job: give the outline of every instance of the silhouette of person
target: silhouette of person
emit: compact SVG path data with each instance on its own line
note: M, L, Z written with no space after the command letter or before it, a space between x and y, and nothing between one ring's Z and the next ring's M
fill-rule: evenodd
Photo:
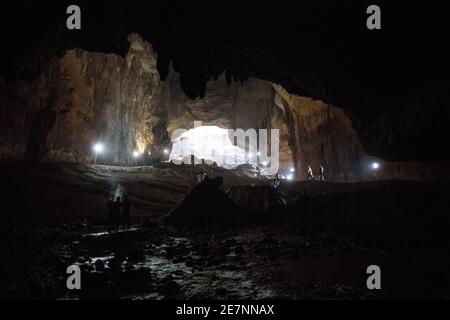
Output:
M321 181L325 181L324 176L324 167L321 165L320 164L318 171L319 172L318 175L318 180Z
M130 224L130 208L131 204L127 194L126 196L125 194L124 199L122 206L122 221L126 229L128 229Z
M275 179L272 183L272 187L276 189L279 187L280 183L280 178L278 173L277 172Z
M112 215L113 229L114 231L118 231L120 226L121 212L121 198L118 196L112 206Z
M309 164L308 167L307 173L308 175L308 180L314 180L314 176L312 168Z

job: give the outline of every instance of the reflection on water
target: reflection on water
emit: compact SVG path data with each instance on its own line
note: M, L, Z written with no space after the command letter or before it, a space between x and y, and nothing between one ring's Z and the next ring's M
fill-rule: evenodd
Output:
M258 285L250 280L253 275L244 265L237 262L238 257L234 254L230 254L221 256L219 262L211 264L207 258L203 257L195 250L192 241L187 238L173 237L168 236L159 239L158 243L151 243L151 239L137 243L133 241L130 245L134 251L142 252L138 259L132 259L126 254L120 257L115 254L114 241L110 246L106 240L114 238L107 232L97 232L84 235L89 239L88 244L95 246L98 241L104 245L105 255L97 255L86 258L84 265L88 266L91 273L100 273L95 268L96 261L101 260L105 266L105 272L109 272L108 277L109 281L121 283L126 275L134 274L147 270L152 275L139 282L147 281L148 285L145 290L135 293L125 291L119 294L121 298L140 299L163 299L169 297L182 299L201 298L227 299L232 298L237 299L270 298L275 296L273 290ZM174 293L167 294L164 288L169 282L180 288ZM112 262L119 263L119 274L114 273L109 266ZM129 230L122 230L131 233L138 230L136 228ZM133 276L130 281L138 281Z
M84 237L100 237L108 235L111 235L111 232L107 231L99 231L101 232L89 233L84 235ZM116 230L113 234L117 233L121 233L137 231L139 229L137 228L130 228L126 229L121 229L117 231Z

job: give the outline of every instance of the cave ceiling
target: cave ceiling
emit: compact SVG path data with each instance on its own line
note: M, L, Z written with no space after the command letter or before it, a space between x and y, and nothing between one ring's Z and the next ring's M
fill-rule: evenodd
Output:
M365 27L367 1L298 1L294 4L284 3L249 2L245 5L236 1L185 2L101 1L76 1L82 10L82 30L70 31L65 27L66 9L69 3L65 1L19 1L3 6L1 15L2 57L0 64L0 76L9 82L32 79L51 58L61 56L70 49L81 48L85 50L126 55L129 46L128 35L135 31L151 44L158 57L157 68L162 80L166 79L171 66L178 74L182 89L189 98L204 97L209 82L224 73L228 81L244 81L250 77L270 81L280 85L291 93L322 100L343 109L351 118L367 153L389 160L449 161L449 156L442 142L448 135L449 109L448 52L445 11L433 5L426 8L410 2L400 1L379 4L383 10L383 30L371 31Z

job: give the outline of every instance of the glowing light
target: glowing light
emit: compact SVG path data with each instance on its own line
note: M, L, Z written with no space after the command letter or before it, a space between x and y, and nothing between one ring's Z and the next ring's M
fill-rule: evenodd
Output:
M169 148L168 150L167 148L163 150L163 153L167 155L168 153L169 155L170 150L169 152Z
M149 155L153 154L149 151L148 154Z
M249 159L253 158L253 153L249 152L247 155L247 156Z
M290 172L292 173L295 172L295 168L291 167L293 168L290 168Z
M138 158L140 155L139 151L135 150L134 152L133 150L133 157Z
M259 152L257 152L257 156L260 156L262 154Z
M137 132L135 139L135 143L136 149L141 155L144 154L144 153L147 148L147 141L148 141L145 134L141 132Z
M103 144L99 143L97 143L93 146L93 151L94 149L95 153L99 154L97 153L102 153L104 149L104 148Z
M230 138L228 130L215 126L201 126L186 131L175 139L172 139L172 148L169 160L172 160L176 163L180 163L186 159L190 160L191 154L198 159L202 159L216 163L218 167L223 167L229 169L233 169L247 162L248 156L244 150L233 144Z
M261 164L264 166L267 166L268 164L268 162L267 161L263 161Z
M380 165L378 162L374 162L373 164L372 162L372 168L375 170L379 169Z
M290 181L294 179L294 178L293 174L288 174L286 177L286 179Z

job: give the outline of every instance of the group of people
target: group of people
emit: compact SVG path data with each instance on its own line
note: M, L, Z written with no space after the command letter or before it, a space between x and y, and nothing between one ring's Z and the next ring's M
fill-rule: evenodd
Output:
M308 164L308 168L307 172L308 176L308 180L313 181L313 180L320 181L325 181L324 172L324 168L321 164L320 166L319 164L318 173L317 177L315 177L311 166L309 165Z
M324 167L321 165L320 164L318 170L318 174L316 177L314 174L311 166L309 164L308 166L307 173L307 177L309 181L325 181L324 171ZM276 174L275 178L272 182L271 184L275 189L278 188L281 182L281 179L279 174Z
M120 196L118 196L114 199L109 199L107 206L110 229L110 232L117 232L122 224L127 230L130 225L130 210L131 204L128 195L124 194L123 202Z

